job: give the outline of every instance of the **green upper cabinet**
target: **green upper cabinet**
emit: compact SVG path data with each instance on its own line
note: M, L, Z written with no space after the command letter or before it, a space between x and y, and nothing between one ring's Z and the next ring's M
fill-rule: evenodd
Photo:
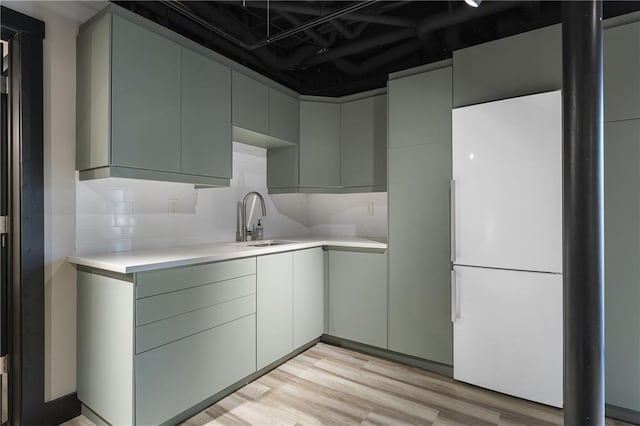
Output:
M299 183L302 188L317 188L323 191L339 191L341 186L340 159L340 104L334 102L300 101L300 110Z
M386 159L387 143L387 98L385 94L343 103L341 107L341 184L346 191L361 189L365 190L386 191L387 163Z
M297 98L290 96L270 87L269 92L269 135L276 138L295 143L297 144L299 140L299 102Z
M108 177L120 177L191 183L218 186L228 186L231 175L231 78L229 68L216 62L205 49L157 25L114 5L111 5L80 28L77 45L77 167L81 180Z
M265 135L269 135L269 87L262 83L237 71L232 71L232 78L233 108L232 121L234 126L238 127Z
M111 81L112 85L111 122L111 148L112 162L117 165L152 170L180 172L180 113L181 49L179 45L114 14L113 20Z
M453 55L453 105L457 107L507 98L561 89L562 85L562 50L561 25L558 24L455 51Z
M287 94L255 79L239 72L233 71L232 83L233 137L235 141L265 148L273 148L288 147L298 143L299 135L299 109L297 96Z
M450 145L451 135L452 83L452 74L451 67L447 67L388 81L388 88L389 148L412 146L426 144L439 144Z
M640 69L640 21L625 25L604 30L604 114L606 122L640 118Z
M218 63L209 58L187 49L182 49L182 96L181 127L182 131L181 168L183 172L199 175L214 176L230 179L232 175L231 104L231 72L229 68Z

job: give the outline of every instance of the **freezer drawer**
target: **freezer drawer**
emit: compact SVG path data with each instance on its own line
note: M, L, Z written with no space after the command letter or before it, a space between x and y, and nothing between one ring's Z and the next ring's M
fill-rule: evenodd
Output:
M558 407L563 405L562 275L455 266L453 276L453 308L452 319L454 323L454 379L526 399Z
M453 260L455 264L562 273L562 155L561 94L556 91L459 108L453 111L453 189L454 193Z

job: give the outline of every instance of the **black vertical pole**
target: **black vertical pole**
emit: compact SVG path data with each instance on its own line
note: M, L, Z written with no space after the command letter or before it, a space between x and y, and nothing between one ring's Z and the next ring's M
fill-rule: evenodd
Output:
M603 84L602 3L595 0L562 2L563 62L563 156L564 300L564 408L566 425L604 425L604 271L603 240L604 236L603 207Z

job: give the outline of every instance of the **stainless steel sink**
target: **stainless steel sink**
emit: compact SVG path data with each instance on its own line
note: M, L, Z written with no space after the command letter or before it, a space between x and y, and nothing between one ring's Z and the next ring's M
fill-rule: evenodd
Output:
M257 241L255 242L250 242L249 244L245 244L250 247L265 247L282 245L286 244L290 244L292 242L286 241Z

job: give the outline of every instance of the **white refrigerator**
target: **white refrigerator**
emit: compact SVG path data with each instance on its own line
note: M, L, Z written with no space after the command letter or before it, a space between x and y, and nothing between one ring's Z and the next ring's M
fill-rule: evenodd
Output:
M453 180L451 184L452 238L452 320L454 324L454 379L507 394L558 407L562 406L563 395L562 280L562 133L561 92L555 91L453 109Z

